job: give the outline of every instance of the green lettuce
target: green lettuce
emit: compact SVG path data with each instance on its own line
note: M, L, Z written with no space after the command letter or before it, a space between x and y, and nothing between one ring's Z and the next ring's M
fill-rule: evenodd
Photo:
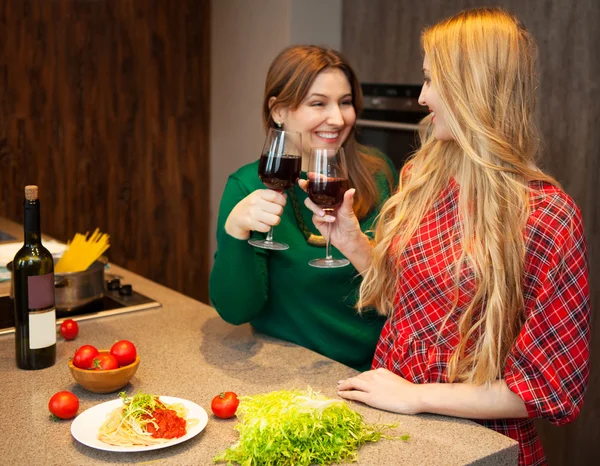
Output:
M285 390L256 395L239 397L240 404L236 413L240 422L234 427L240 434L240 440L214 458L215 462L237 463L243 466L294 465L302 466L315 464L326 465L334 463L358 461L358 447L368 442L376 442L383 438L400 438L407 440L408 436L394 437L383 435L386 430L397 427L395 424L367 424L359 413L352 410L344 401L330 399L310 388L306 391L296 390Z

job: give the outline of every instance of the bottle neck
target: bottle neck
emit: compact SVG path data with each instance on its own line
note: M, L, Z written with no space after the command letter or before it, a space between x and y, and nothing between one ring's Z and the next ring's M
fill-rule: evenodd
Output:
M40 215L40 209L39 200L30 201L25 199L24 206L24 243L28 246L41 245Z

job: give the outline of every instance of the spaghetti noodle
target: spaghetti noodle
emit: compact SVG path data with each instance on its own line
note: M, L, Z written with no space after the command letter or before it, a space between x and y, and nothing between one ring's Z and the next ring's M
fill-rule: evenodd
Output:
M180 437L186 434L188 428L198 423L198 419L186 419L187 409L184 405L177 403L167 405L154 395L139 393L129 399L122 391L120 395L124 405L110 412L98 432L98 439L105 443L117 446L145 446L168 442L172 439Z
M97 227L90 237L88 232L84 235L76 233L72 240L68 243L68 247L55 266L55 273L76 272L80 272L85 270L91 265L110 247L108 234L101 233Z

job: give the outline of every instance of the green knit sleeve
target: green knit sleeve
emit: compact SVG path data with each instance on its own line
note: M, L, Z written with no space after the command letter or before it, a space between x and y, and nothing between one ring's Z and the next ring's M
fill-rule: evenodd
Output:
M267 262L266 252L261 249L252 247L246 240L239 240L230 236L225 232L224 225L230 213L235 206L253 190L246 186L232 174L227 182L221 202L218 216L217 235L218 246L209 280L209 290L211 303L224 320L235 325L249 322L261 313L267 300L268 293Z

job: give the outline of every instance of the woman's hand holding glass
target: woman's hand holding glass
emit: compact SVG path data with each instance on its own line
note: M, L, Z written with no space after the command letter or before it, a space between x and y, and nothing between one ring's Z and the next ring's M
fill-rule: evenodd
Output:
M358 220L355 215L353 209L355 188L351 188L345 192L343 201L341 205L337 207L333 213L329 213L325 211L308 198L304 202L306 207L313 212L313 223L321 234L326 237L328 226L330 226L330 243L343 253L357 236L363 235ZM303 190L307 190L308 180L299 180L299 184Z
M285 194L273 190L265 189L260 189L253 192L240 201L234 208L229 215L225 224L225 231L231 236L237 239L246 240L250 237L252 231L256 231L266 233L274 226L278 225L281 219L280 217L287 200Z
M300 132L286 131L280 129L270 128L268 131L258 165L258 176L264 185L274 191L280 193L287 189L292 188L300 176L302 159L302 140ZM249 239L248 243L255 247L272 250L285 250L290 247L286 244L273 241L273 226L279 223L279 220L269 228L265 239ZM269 210L266 214L273 214ZM277 216L282 214L278 211Z

